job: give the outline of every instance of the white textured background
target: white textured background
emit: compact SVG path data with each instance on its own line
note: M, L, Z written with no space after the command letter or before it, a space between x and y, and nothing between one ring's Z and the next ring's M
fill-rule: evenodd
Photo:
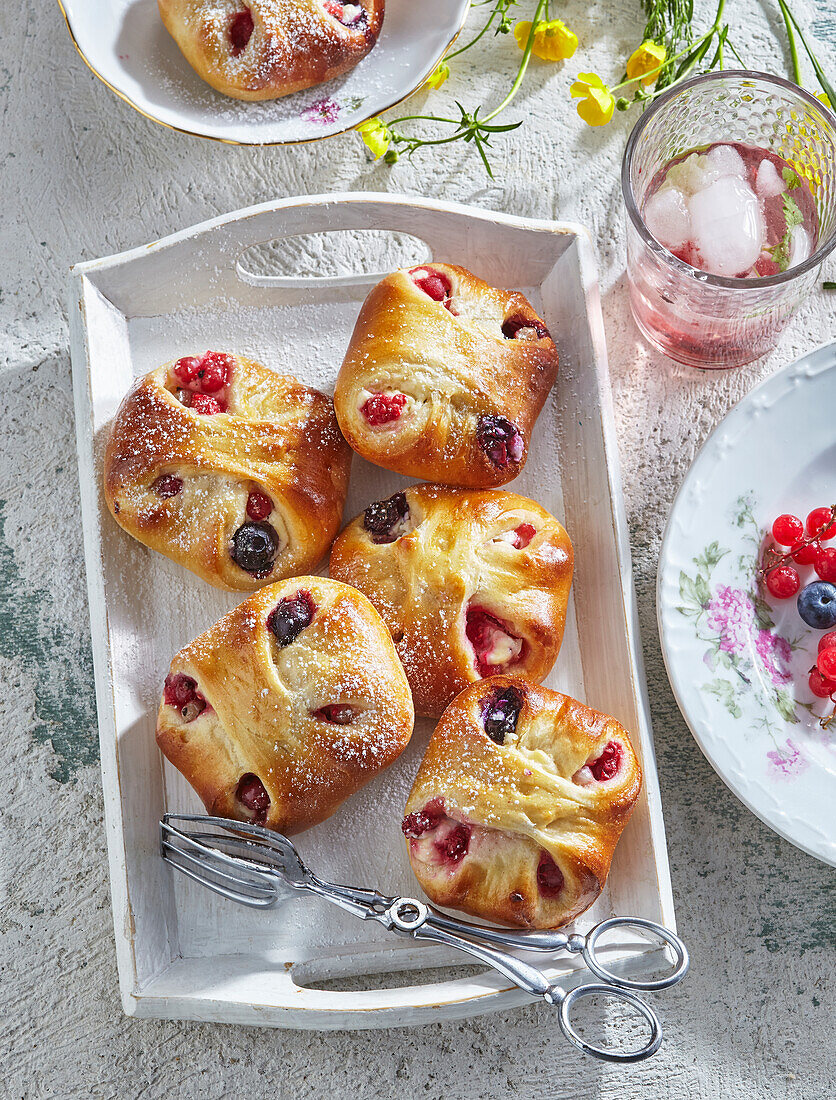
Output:
M703 760L677 710L662 665L655 619L654 581L660 534L675 492L699 445L724 412L759 378L836 334L836 295L814 294L773 357L756 366L716 377L678 369L643 349L629 319L624 282L624 224L616 171L632 115L596 132L583 128L565 94L572 73L590 68L616 79L643 23L635 0L571 0L559 12L581 37L581 50L566 67L535 64L516 111L530 115L523 129L495 143L495 181L488 180L470 148L453 146L390 168L366 164L356 134L290 150L236 148L174 134L140 117L93 78L74 51L55 2L7 0L0 10L0 84L3 94L0 325L3 412L0 418L0 731L0 1093L12 1098L89 1097L165 1100L254 1096L383 1098L398 1095L455 1100L499 1097L829 1100L836 1094L834 1040L834 872L784 843L740 806ZM657 999L668 1035L661 1054L628 1070L592 1062L566 1048L546 1007L409 1030L321 1035L125 1019L118 1003L106 876L63 287L68 264L134 246L219 213L279 196L338 189L392 190L456 200L517 214L578 220L590 226L598 245L628 511L679 925L693 952L693 973L681 987ZM771 0L727 0L735 42L750 66L786 71L777 9ZM501 95L518 57L512 38L489 42L433 99L433 106ZM798 13L836 46L831 0L796 1ZM836 50L823 51L836 80Z

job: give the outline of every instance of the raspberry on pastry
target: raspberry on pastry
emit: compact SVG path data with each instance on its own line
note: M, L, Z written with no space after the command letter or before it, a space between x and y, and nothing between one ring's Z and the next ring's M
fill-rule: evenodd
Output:
M348 797L396 759L409 741L415 718L408 685L388 632L372 606L361 594L333 580L302 575L265 587L235 608L172 659L158 713L156 738L161 751L192 785L211 814L258 823L285 833L297 832L326 819Z
M616 720L566 696L515 677L498 676L470 686L446 709L432 736L408 799L402 825L412 869L430 900L494 922L536 928L557 928L571 921L591 905L603 889L617 842L641 790L641 769L626 732Z
M140 378L117 411L106 450L104 467L105 497L115 519L128 533L222 589L249 591L288 575L313 568L322 559L341 522L352 454L339 432L330 399L290 377L283 377L256 362L221 352L208 352L199 356L185 356Z
M359 589L370 599L390 629L412 689L417 714L437 716L460 691L479 678L500 673L520 674L539 682L549 673L561 646L573 570L573 550L567 533L556 519L531 499L501 490L465 490L421 484L372 504L335 539L330 561L330 575Z
M435 263L388 275L372 289L361 310L335 388L335 408L342 432L354 450L371 462L406 475L441 483L478 488L502 485L516 477L525 465L532 429L558 372L558 353L545 325L522 294L493 288L460 266Z
M205 0L158 0L161 19L191 66L203 80L225 95L248 101L273 99L328 81L350 70L374 47L381 30L386 0Z

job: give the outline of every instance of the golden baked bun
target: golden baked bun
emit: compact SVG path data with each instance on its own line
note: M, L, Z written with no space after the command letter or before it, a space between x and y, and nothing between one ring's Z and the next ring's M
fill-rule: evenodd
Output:
M626 732L616 720L566 696L515 677L498 676L468 687L446 710L432 736L408 799L403 824L412 870L431 901L496 923L543 929L561 927L593 904L605 884L615 847L641 790L641 769Z
M105 497L113 517L131 536L185 566L216 587L248 592L278 579L314 568L325 554L341 523L352 453L339 432L330 399L290 377L283 377L256 362L217 351L172 361L138 380L117 411L106 450L104 468Z
M558 353L545 325L522 294L493 288L463 268L449 264L436 263L389 274L371 290L361 310L336 385L334 403L340 426L351 447L370 462L406 475L442 483L481 489L501 485L515 478L525 465L531 432L557 374Z
M330 80L352 69L376 44L383 20L385 0L246 0L157 0L163 22L191 66L203 80L225 95L251 101L274 99Z
M252 595L174 657L165 684L157 721L157 742L163 753L195 789L210 814L261 824L284 833L296 833L329 817L342 802L398 757L409 741L415 718L407 682L386 628L368 601L359 593L333 580L305 575L278 582Z
M468 491L436 485L420 485L373 504L347 526L335 541L330 560L330 575L359 589L371 600L389 628L409 679L417 714L437 716L458 693L476 680L499 673L520 674L539 682L549 673L561 646L573 570L573 547L563 526L537 503L517 494L496 490Z

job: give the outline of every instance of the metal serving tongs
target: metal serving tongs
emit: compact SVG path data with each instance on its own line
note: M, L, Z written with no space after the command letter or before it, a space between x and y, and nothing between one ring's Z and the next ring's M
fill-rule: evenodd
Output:
M557 1007L559 1024L564 1036L579 1049L602 1060L632 1063L655 1054L662 1041L661 1023L653 1009L636 992L662 990L682 980L689 967L687 948L675 934L655 922L641 918L613 917L598 924L586 936L555 931L515 931L474 925L445 916L418 899L387 897L375 891L323 882L306 867L292 843L282 835L255 824L245 824L218 817L187 814L166 814L160 824L163 859L187 876L226 898L254 909L274 909L295 894L310 892L365 920L375 920L394 933L449 945L485 962L524 991ZM629 1050L596 1047L585 1040L571 1023L571 1010L582 998L600 996L629 1005L649 1026L651 1034L643 1046ZM596 953L600 936L615 929L638 930L655 939L674 956L673 969L659 979L628 979L609 970ZM598 981L564 991L539 969L494 945L531 952L578 954Z

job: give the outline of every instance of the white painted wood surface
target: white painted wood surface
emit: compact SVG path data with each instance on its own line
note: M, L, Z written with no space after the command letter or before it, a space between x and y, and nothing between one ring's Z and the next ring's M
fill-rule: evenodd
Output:
M101 473L103 452L113 415L135 377L178 355L216 346L255 358L330 392L361 303L382 272L362 256L366 231L408 233L436 260L454 259L494 284L523 289L549 324L561 357L560 376L535 429L526 470L513 484L563 520L575 545L576 575L564 646L547 683L616 716L633 735L646 774L641 798L620 843L605 893L576 924L581 931L610 915L638 915L673 926L674 918L651 733L637 643L630 562L613 428L598 287L590 243L578 227L533 222L425 201L359 194L290 199L229 215L133 252L83 264L71 276L70 301L80 471L112 888L123 1004L130 1014L216 1020L303 1027L380 1027L485 1012L528 999L494 974L389 990L370 979L367 990L344 993L309 988L311 980L436 966L461 961L455 953L397 939L376 924L365 924L316 900L291 903L273 914L255 913L216 897L163 866L157 850L158 821L164 811L200 811L200 804L182 776L160 758L153 736L160 686L172 655L237 601L135 542L113 522L104 503ZM406 754L326 822L297 838L302 857L322 876L406 896L416 891L399 826L403 806L432 723L421 722ZM325 278L242 274L242 253L268 242L282 252L299 234L352 232L354 275ZM345 519L402 487L407 480L355 458ZM614 962L648 950L648 944L621 942L610 947ZM549 966L555 980L572 979L578 964L566 958Z

